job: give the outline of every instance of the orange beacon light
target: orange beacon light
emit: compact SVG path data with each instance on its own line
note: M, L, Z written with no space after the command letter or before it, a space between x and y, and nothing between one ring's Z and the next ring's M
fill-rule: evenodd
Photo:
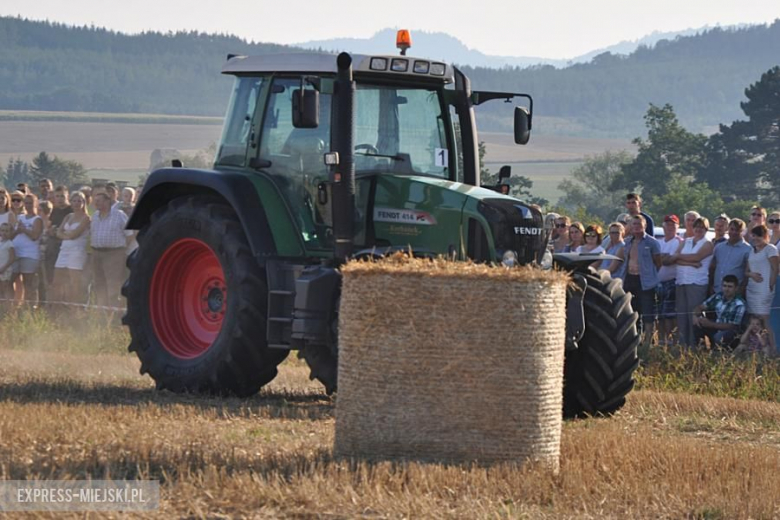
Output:
M401 55L406 55L406 51L412 46L412 42L410 32L407 30L403 29L397 31L396 44L397 48L401 50Z

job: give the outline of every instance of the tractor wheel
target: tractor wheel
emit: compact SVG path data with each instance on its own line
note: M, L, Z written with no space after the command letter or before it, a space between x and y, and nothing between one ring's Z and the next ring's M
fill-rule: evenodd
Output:
M139 248L127 259L130 275L122 290L127 299L127 313L122 321L129 327L131 336L130 351L135 351L141 362L140 374L149 373L159 388L179 392L199 392L247 396L255 393L277 375L277 366L287 355L286 351L268 349L266 345L266 320L267 290L263 273L252 254L240 223L231 208L205 196L176 199L154 213L149 224L138 235Z
M636 326L638 316L631 307L631 295L624 292L620 281L612 278L609 272L591 270L585 275L588 283L584 299L585 332L576 349L566 353L564 373L564 418L612 414L625 404L625 396L634 386L633 374L638 365L637 349L640 339Z

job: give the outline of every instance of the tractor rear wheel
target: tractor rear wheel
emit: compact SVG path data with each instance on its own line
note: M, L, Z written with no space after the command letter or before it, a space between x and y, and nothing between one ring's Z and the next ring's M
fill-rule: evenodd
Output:
M286 351L268 349L266 343L266 320L267 290L263 274L252 254L240 223L231 208L210 198L189 197L176 199L154 213L149 224L138 235L139 248L127 259L130 275L123 288L128 310L123 321L129 327L131 338L130 351L135 351L141 362L141 374L148 373L160 388L178 392L203 392L245 396L253 394L276 376L277 366L287 355Z
M631 295L624 292L620 281L612 278L609 272L590 270L585 276L588 283L584 298L585 332L576 349L566 353L564 373L564 418L612 414L625 404L625 396L634 386L633 374L638 365L637 349L640 339L636 326L638 316L631 307Z

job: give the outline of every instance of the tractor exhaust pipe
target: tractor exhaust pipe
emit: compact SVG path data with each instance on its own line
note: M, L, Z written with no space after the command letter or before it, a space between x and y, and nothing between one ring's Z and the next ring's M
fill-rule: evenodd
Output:
M333 221L335 240L335 258L345 261L352 255L354 231L355 197L354 132L354 108L355 86L352 76L352 57L344 51L337 58L338 73L335 89L335 132L334 137L335 149L338 153L338 164L333 166L331 176L333 204Z

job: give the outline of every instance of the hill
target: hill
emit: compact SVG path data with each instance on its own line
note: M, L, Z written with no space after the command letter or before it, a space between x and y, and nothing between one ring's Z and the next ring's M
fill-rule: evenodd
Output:
M497 68L510 67L527 67L537 65L551 65L557 68L563 68L576 63L586 63L596 56L606 52L625 55L632 53L641 46L651 47L661 40L671 40L679 36L695 35L707 31L710 27L670 32L654 32L636 40L627 40L568 59L556 59L534 56L490 55L468 47L459 39L446 33L412 30L414 54L437 59L462 66ZM367 54L385 54L392 50L397 29L386 28L367 38L338 38L294 43L296 47L333 52L343 51Z
M756 81L761 73L780 62L780 20L772 24L733 29L712 29L699 34L658 40L653 47L642 45L629 55L599 54L589 61L560 69L546 64L529 67L463 67L476 89L532 92L536 101L536 132L601 137L630 137L644 133L642 117L649 103L672 103L683 124L692 130L713 129L718 123L731 121L741 116L739 105L746 86ZM302 49L267 43L248 42L233 36L193 32L181 33L128 35L92 27L76 27L12 18L0 18L0 110L88 111L219 116L224 113L231 82L218 73L228 53L257 54L298 51ZM510 123L500 103L492 103L479 110L480 124L484 130L507 131Z

